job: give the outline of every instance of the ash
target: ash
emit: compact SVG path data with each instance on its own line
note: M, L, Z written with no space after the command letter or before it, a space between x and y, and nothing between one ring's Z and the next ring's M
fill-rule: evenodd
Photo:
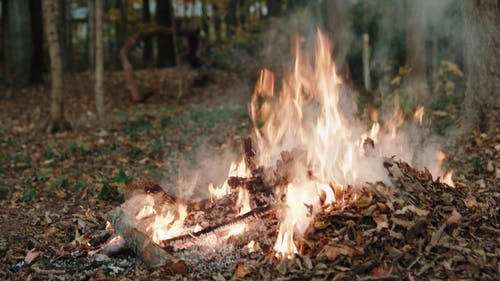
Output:
M170 252L177 257L185 261L189 269L189 278L209 278L215 274L223 272L233 272L235 267L238 262L246 262L257 259L269 251L273 247L274 240L268 236L269 230L267 222L261 220L257 220L246 225L244 232L238 235L232 236L228 238L224 237L220 238L215 234L208 234L197 240L195 244L182 249L179 248ZM247 244L253 240L256 246L251 251Z

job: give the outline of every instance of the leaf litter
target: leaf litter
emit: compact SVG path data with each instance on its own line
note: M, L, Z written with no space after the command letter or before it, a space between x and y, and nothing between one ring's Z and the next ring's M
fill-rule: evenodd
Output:
M1 137L0 171L1 175L0 186L5 191L4 199L0 201L2 230L0 238L0 279L82 279L103 280L127 278L137 280L181 280L180 276L168 276L164 270L147 268L127 249L89 256L93 246L106 239L97 235L106 232L104 214L122 201L121 187L130 180L144 178L173 183L177 180L179 163L190 157L192 149L200 145L199 136L207 137L211 146L220 147L237 146L240 137L249 133L249 123L241 109L220 106L220 100L208 103L206 98L189 100L191 104L172 107L153 100L150 104L140 105L127 115L112 112L111 125L102 130L95 130L83 120L79 130L50 137L25 129L35 127L29 122L35 118L27 117L9 128L3 125L2 130L10 132ZM498 220L499 192L498 177L500 136L497 132L490 135L472 133L465 136L449 149L455 152L450 162L458 172L456 177L457 187L453 188L433 180L427 171L418 171L405 163L388 158L385 164L393 180L392 184L368 183L360 189L359 200L343 209L325 210L318 214L307 234L299 243L300 254L289 260L277 260L269 250L232 258L230 264L202 272L191 271L188 279L237 280L372 280L377 279L400 280L458 280L462 279L499 280L499 225ZM220 83L211 91L220 92ZM266 238L272 240L274 234L270 232Z

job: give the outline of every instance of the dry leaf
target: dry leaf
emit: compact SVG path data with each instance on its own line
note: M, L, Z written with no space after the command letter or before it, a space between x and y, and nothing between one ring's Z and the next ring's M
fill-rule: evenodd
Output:
M387 216L385 215L381 215L379 216L374 216L373 218L374 220L377 224L377 232L380 232L382 229L390 227L389 226L387 220Z
M391 268L384 267L386 266L384 265L383 264L379 266L372 269L372 273L375 277L379 278L383 278L389 276L391 273Z
M235 275L239 278L243 278L249 274L250 272L251 274L251 269L245 265L243 264L237 264L235 271Z
M25 264L29 265L40 256L42 252L40 251L35 251L35 249L31 249L26 255L24 260Z
M462 215L454 209L452 212L451 216L447 219L446 224L449 225L460 225L462 220Z
M364 254L364 252L361 248L360 250L341 244L337 244L339 245L327 245L323 248L319 254L320 257L325 257L330 260L332 261L336 259L339 255L343 255L347 256L351 258L354 255L360 255Z
M430 211L423 209L421 209L413 205L408 205L410 206L406 206L399 210L395 211L395 214L405 214L409 211L410 211L419 216L427 216L430 212Z

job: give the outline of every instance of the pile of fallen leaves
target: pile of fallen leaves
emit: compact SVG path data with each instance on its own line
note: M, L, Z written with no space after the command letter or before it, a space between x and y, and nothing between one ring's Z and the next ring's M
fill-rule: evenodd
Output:
M109 257L89 257L85 242L106 224L103 214L121 203L114 195L123 184L134 178L150 178L175 183L180 163L201 144L200 139L204 138L210 147L227 147L230 142L236 143L250 128L244 104L237 108L216 103L209 99L200 99L190 105L174 107L159 96L153 97L150 103L132 108L122 102L126 95L122 93L109 106L121 105L120 111L113 112L107 127L99 129L83 118L92 104L88 102L77 111L72 122L77 125L75 131L50 137L32 129L40 113L31 106L26 111L21 99L3 104L0 131L0 219L0 280L90 279L101 280L117 279L150 280L165 280L165 271L148 269L130 251ZM394 180L393 185L378 183L368 184L357 193L357 199L343 208L327 209L318 215L308 234L300 242L300 254L290 260L277 260L271 251L265 255L236 260L227 270L214 269L210 278L215 280L242 279L252 280L261 279L372 280L379 279L438 280L459 279L499 280L499 224L497 216L500 191L500 130L487 134L472 133L464 137L448 150L450 165L455 171L456 189L439 183L425 171L417 171L406 164L389 159L386 164ZM47 90L29 99L34 103L45 99ZM225 91L215 86L207 95L212 98ZM18 114L4 114L12 106ZM194 271L188 278L203 278ZM75 98L87 99L83 94Z

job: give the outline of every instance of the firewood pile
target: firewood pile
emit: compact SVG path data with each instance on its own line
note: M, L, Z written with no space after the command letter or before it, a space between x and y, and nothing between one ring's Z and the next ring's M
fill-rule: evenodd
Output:
M150 181L134 182L126 189L136 194L152 195L157 205L181 202L187 206L185 225L189 231L156 244L140 224L152 222L134 220L123 205L112 210L107 217L114 229L96 233L91 244L94 251L111 255L115 252L113 248L126 246L147 265L153 268L161 268L170 274L188 275L194 279L226 280L231 278L252 280L281 278L282 279L354 280L391 279L426 280L430 278L459 280L464 279L494 280L499 277L498 259L500 251L498 240L498 196L487 196L478 191L459 184L453 188L433 178L428 170L419 171L404 162L389 157L383 164L392 180L392 186L382 182L368 183L359 188L349 187L344 196L345 201L320 210L306 234L296 243L300 254L290 258L277 259L273 251L273 244L276 237L281 199L277 190L291 180L287 171L294 159L301 157L300 151L284 152L275 167L268 171L256 166L251 139L245 139L243 143L246 164L251 170L251 177L233 177L228 180L233 192L217 200L204 200L193 202L165 193L159 185ZM251 192L251 211L240 216L234 207L237 199L237 188L242 186ZM231 236L230 232L240 224L244 224L246 229ZM113 238L119 243L109 243Z

